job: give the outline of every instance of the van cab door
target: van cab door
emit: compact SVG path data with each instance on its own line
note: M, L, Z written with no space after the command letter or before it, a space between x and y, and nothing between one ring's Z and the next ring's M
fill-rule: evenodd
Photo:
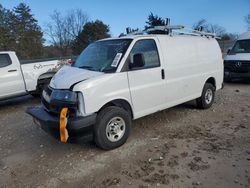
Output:
M13 62L8 53L0 53L0 99L8 98L25 92L25 87L21 71L18 62Z
M159 110L163 109L164 104L166 103L165 88L166 86L164 68L161 64L156 42L154 39L144 39L142 40L138 40L134 45L128 57L126 64L130 65L129 66L128 77L131 97L133 108L135 118L137 118L150 114ZM141 62L135 62L139 60Z

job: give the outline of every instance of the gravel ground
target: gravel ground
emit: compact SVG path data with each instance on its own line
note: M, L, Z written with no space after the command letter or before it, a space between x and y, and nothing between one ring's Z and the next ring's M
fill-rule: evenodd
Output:
M224 90L218 91L214 106L207 110L197 110L193 101L134 121L131 135L126 144L119 148L111 151L103 151L95 147L94 143L82 144L63 144L53 139L36 126L24 111L29 106L39 105L39 100L28 96L0 102L0 187L99 187L103 188L110 187L135 187L139 188L154 187L218 187L223 188L250 187L250 82L236 82L234 83L226 84Z

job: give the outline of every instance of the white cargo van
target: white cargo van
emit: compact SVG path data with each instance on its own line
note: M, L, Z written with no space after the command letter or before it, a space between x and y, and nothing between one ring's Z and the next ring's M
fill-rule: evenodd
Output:
M239 36L238 40L237 40L232 49L228 51L228 53L224 59L224 68L225 66L224 75L225 81L230 81L235 78L250 78L250 31L246 32Z
M221 52L218 43L213 37L196 35L130 35L119 38L112 38L98 41L88 46L81 54L76 61L71 67L65 66L53 77L48 88L43 92L42 103L42 107L30 108L26 112L34 117L34 121L38 124L46 131L58 139L63 142L74 142L80 140L88 141L93 139L100 148L107 149L112 149L120 146L125 143L129 135L131 127L131 121L167 108L195 99L199 108L205 109L210 107L214 101L215 91L222 88L223 78L223 62Z

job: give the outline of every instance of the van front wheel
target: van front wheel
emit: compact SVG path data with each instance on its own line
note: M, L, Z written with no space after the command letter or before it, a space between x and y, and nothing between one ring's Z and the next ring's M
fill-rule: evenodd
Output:
M116 148L124 144L128 138L130 132L131 126L131 115L125 110L119 107L113 106L109 106L111 107L107 107L100 112L97 117L97 121L95 127L94 125L95 142L97 146L103 149L108 150Z
M196 101L198 108L203 109L207 109L211 107L214 101L215 95L215 88L212 84L208 83L207 82L204 86L202 93L202 96L200 98L196 99Z

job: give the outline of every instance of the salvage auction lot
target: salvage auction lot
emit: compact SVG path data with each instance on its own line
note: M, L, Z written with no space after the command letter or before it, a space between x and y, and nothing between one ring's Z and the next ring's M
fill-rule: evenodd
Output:
M250 187L250 81L227 83L224 89L217 92L215 103L209 110L197 110L193 102L188 103L136 120L133 124L132 132L126 144L119 148L111 151L104 151L99 149L93 144L63 144L55 140L45 133L34 124L31 117L25 113L25 109L30 106L40 105L39 99L27 96L2 102L0 103L0 187L119 187L228 187Z

